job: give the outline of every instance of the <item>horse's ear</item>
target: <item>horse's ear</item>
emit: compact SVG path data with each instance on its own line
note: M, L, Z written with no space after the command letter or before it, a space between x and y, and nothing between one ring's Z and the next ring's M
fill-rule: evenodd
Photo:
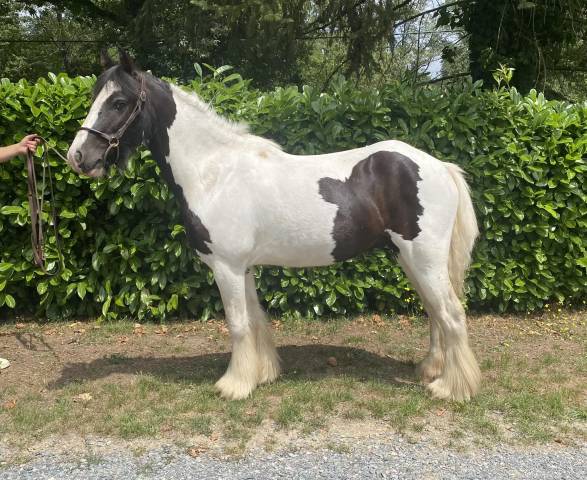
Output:
M136 69L133 59L130 56L126 51L126 50L119 48L119 58L120 64L127 73L132 74Z
M112 59L108 53L107 49L103 48L100 52L100 63L104 71L108 69L115 65L115 63Z

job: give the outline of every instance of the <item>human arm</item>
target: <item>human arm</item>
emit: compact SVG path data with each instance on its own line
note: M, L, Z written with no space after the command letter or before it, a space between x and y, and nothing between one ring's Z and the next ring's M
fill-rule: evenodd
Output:
M6 162L18 155L25 155L29 151L34 152L37 146L41 142L38 136L34 134L31 134L26 136L19 142L15 144L3 147L0 147L0 163Z

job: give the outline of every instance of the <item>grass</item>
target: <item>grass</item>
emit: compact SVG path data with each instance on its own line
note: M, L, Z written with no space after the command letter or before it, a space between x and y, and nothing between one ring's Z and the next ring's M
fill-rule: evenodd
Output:
M241 453L256 435L265 432L267 448L276 448L281 434L294 431L299 435L324 434L337 422L349 430L359 432L375 422L389 430L415 436L436 435L441 443L453 445L470 443L471 435L476 443L507 442L531 444L563 439L569 443L585 440L586 409L584 379L587 366L584 329L575 329L574 337L562 338L559 334L537 339L513 328L497 327L489 332L490 321L480 333L478 352L485 381L481 393L469 403L442 402L430 398L422 387L409 378L404 382L395 382L392 377L398 370L410 376L411 367L405 363L425 352L426 325L418 320L400 327L389 320L375 327L368 322L336 320L326 323L292 321L281 326L277 333L281 344L298 346L284 352L294 360L277 383L260 387L250 399L230 402L220 399L213 387L214 378L222 371L228 358L202 355L198 367L191 367L193 360L168 360L178 355L193 355L193 346L180 338L188 327L182 324L172 325L164 335L156 333L160 326L146 325L144 334L137 336L132 322L104 324L95 329L87 324L75 354L87 346L110 347L98 360L78 360L87 369L46 390L15 383L0 391L0 437L26 444L54 435L89 434L133 440L143 438L168 438L187 443L189 438L201 438L209 442L221 441L226 452ZM211 350L226 347L227 338L214 323L192 326L198 339L211 337L205 346ZM144 343L166 349L150 364L140 348ZM114 349L113 340L122 335L133 336L131 348L125 344ZM325 360L333 351L338 360L338 367L327 366ZM325 444L343 450L349 447L326 438ZM50 327L74 336L69 325ZM50 347L56 349L68 344L59 337ZM31 336L48 327L26 328ZM80 395L90 392L91 400L81 400Z
M380 385L359 385L354 382L326 381L317 384L295 380L283 385L262 389L254 398L235 402L220 401L211 388L195 389L145 375L126 388L113 384L105 384L99 389L83 383L65 389L49 407L40 395L31 395L20 399L17 406L7 411L8 421L3 427L6 432L32 435L37 438L50 434L74 431L120 437L126 439L163 435L171 431L191 435L210 436L217 428L229 442L245 443L265 420L272 420L280 429L298 429L304 433L309 433L324 427L333 416L361 421L370 418L382 420L397 431L404 431L409 427L413 428L434 409L448 408L460 430L472 432L486 438L501 439L500 426L488 413L499 411L503 420L515 424L520 435L527 441L547 441L553 438L553 428L558 421L585 419L585 409L579 406L576 390L564 389L541 393L530 387L527 382L516 383L508 396L496 391L485 391L475 400L466 404L446 404L429 398L417 387L394 388ZM91 389L95 393L90 405L81 405L73 401L80 391ZM279 401L269 401L277 395Z

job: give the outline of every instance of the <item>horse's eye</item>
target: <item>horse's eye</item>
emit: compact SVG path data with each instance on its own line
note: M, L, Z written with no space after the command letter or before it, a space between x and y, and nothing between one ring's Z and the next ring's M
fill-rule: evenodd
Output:
M114 103L114 109L118 111L122 110L126 105L126 102L121 100L119 100Z

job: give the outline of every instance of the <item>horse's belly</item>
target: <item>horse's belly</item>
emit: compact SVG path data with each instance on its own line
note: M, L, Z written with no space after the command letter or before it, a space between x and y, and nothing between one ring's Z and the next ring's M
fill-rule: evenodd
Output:
M333 221L336 211L323 202L323 205L316 205L313 211L301 212L299 207L295 219L286 215L279 218L272 219L268 216L263 219L263 227L257 231L254 261L257 264L275 265L297 267L321 266L331 264L335 261L332 253L335 247L332 235Z
M252 263L259 265L272 265L292 267L309 267L329 265L335 262L332 253L334 246L332 241L319 244L315 242L306 244L302 242L294 244L281 242L276 242L272 244L266 244L257 249Z

